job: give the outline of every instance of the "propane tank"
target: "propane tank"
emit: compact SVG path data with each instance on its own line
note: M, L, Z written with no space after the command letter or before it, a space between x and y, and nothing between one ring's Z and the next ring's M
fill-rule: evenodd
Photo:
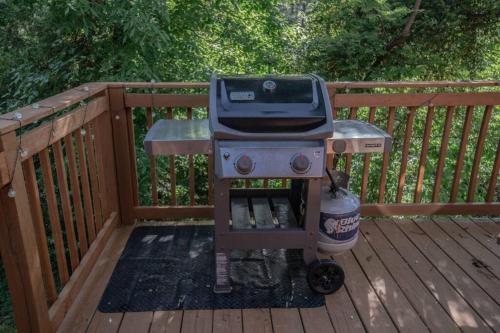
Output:
M358 238L358 232L360 220L360 201L356 196L344 188L333 188L330 186L323 186L321 190L321 200L320 229L318 243L318 247L320 251L332 254L338 254L353 248Z

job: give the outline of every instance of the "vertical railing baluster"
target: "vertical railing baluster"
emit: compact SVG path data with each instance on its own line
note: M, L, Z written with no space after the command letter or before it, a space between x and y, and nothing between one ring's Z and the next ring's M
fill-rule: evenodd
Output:
M414 198L414 202L417 203L421 202L423 181L425 174L425 167L427 162L427 158L429 146L429 142L432 126L433 117L434 113L434 106L430 105L428 106L425 125L423 137L422 148L420 155L419 164L417 174L417 178L415 191Z
M368 182L369 171L371 155L370 153L365 153L363 159L363 171L361 184L360 199L361 203L365 203L366 199L366 195ZM368 120L370 124L373 124L375 119L376 107L370 107L369 112L369 118Z
M175 155L173 155L169 157L169 164L171 191L171 198L170 203L171 205L175 205L177 204L176 195L176 182L175 161ZM167 116L166 114L167 119L173 119L173 108L171 107L167 107Z
M80 253L83 258L88 249L87 236L86 234L85 223L80 187L78 172L75 155L73 144L73 138L72 134L68 134L64 139L65 143L66 152L68 160L68 168L70 179L70 185L72 192L75 214L77 230L79 242Z
M475 153L469 184L469 187L467 197L467 202L472 202L474 200L477 184L479 167L484 145L486 139L488 128L489 123L492 115L492 111L493 107L489 104L485 109L481 125Z
M58 183L58 188L61 201L65 231L70 256L70 260L72 271L74 271L79 263L79 258L73 222L73 217L70 196L68 186L62 145L60 140L53 144L54 161L55 161L57 179Z
M32 158L30 158L23 163L24 177L33 220L33 224L40 258L41 269L46 292L49 303L52 304L57 298L57 292L48 249L48 245L41 204L39 188L37 182L36 173L34 163Z
M453 115L455 108L454 106L448 106L446 116L441 143L438 161L435 178L432 198L432 202L438 202L441 188L442 175L448 150L449 138L451 130L453 118Z
M152 203L154 206L158 205L158 184L156 166L156 158L155 156L149 156L150 168L151 190ZM146 115L147 125L148 131L153 125L153 112L152 107L147 107L146 111Z
M402 199L405 181L410 143L413 131L413 122L415 117L416 109L415 107L410 107L407 113L406 130L403 144L402 155L398 185L396 197L396 203L401 203Z
M130 162L131 178L132 184L134 205L137 206L139 201L138 197L139 195L137 173L137 164L135 140L135 129L134 124L133 109L129 107L125 108L126 113L129 141L128 146L129 150Z
M450 197L450 202L456 202L459 186L461 176L461 172L464 164L464 159L467 148L467 144L471 128L474 108L474 106L468 106L466 112L460 145L459 152L457 159Z
M65 248L62 233L54 185L50 158L48 148L46 148L39 153L42 172L42 175L44 186L47 203L49 219L51 225L52 237L53 238L60 281L63 286L69 281L69 275L65 252Z
M188 161L189 171L188 175L189 181L189 189L190 205L193 206L195 205L195 181L194 162L194 158L192 154L188 155ZM187 120L191 120L193 116L192 108L188 106L187 111Z
M352 166L352 155L351 153L347 153L346 156L345 173L350 174ZM357 117L357 115L358 107L352 107L350 108L349 119L356 119Z
M79 164L80 178L82 189L84 208L85 216L86 220L87 234L89 239L89 243L92 243L95 239L96 235L95 226L94 215L91 196L87 165L87 160L85 150L84 141L81 134L78 131L75 136Z
M93 205L95 214L96 233L100 231L102 227L103 223L102 206L101 208L100 192L97 171L96 164L96 160L94 146L94 127L90 123L86 123L85 127L87 135L85 135L85 142L87 150L88 160L88 167L89 169L92 198Z
M384 200L387 176L388 165L390 156L390 152L385 152L383 156L380 183L379 190L378 203L382 204L386 200ZM395 114L396 108L394 107L389 107L389 112L388 116L386 132L392 136L393 132L393 127L395 118Z
M208 191L208 203L209 205L213 205L213 180L214 182L213 173L213 154L211 153L207 155L208 171L207 170L208 181L208 187L207 185ZM209 107L207 107L207 117L209 117L210 111Z
M496 186L498 179L500 168L500 140L499 138L498 142L495 161L492 170L486 197L485 200L487 202L493 202L496 190Z

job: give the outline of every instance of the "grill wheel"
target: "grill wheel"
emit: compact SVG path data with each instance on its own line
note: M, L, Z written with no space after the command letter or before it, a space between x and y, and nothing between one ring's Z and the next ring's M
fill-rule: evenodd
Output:
M326 295L334 293L341 288L344 283L345 275L342 267L333 260L325 259L320 259L311 263L308 268L307 281L311 289L318 293Z

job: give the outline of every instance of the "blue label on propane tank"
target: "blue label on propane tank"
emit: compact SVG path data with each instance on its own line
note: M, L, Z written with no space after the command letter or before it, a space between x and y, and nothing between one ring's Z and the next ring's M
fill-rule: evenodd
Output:
M349 240L357 234L359 226L360 218L360 214L359 210L355 210L355 211L343 214L332 214L321 212L320 217L320 229L323 233L329 237L334 240L341 241Z

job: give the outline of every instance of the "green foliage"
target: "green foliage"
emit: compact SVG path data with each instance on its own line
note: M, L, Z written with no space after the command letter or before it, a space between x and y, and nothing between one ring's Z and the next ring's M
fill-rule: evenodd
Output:
M386 80L419 79L428 80L451 79L472 79L499 78L499 53L491 50L498 50L500 43L500 3L494 0L444 1L423 1L408 36L400 36L413 8L414 0L354 0L352 1L314 1L310 6L309 20L307 24L308 37L305 41L304 67L312 71L317 71L330 80L368 80L381 79Z
M4 333L16 331L13 329L14 325L14 321L12 315L12 309L9 297L9 292L8 288L4 269L2 264L0 261L0 333Z

